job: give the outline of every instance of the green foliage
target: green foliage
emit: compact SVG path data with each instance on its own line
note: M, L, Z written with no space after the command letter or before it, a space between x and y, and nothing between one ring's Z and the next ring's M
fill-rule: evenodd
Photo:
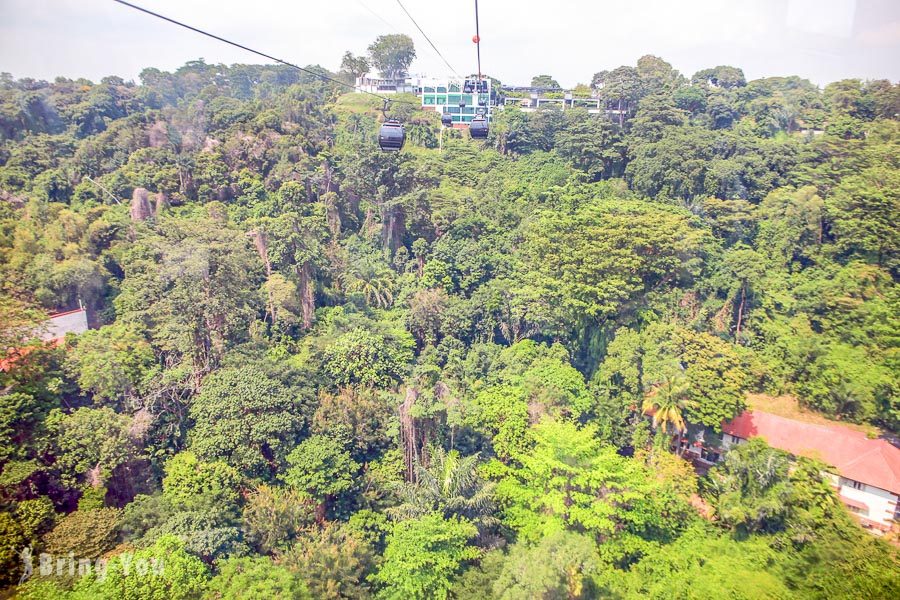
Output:
M403 34L380 35L368 48L372 63L381 73L385 78L395 78L405 76L409 67L416 55L412 39L408 36Z
M336 385L354 385L378 387L388 386L402 378L405 373L411 358L409 345L396 346L383 336L361 328L357 328L342 335L326 350L324 368Z
M467 422L485 433L490 438L494 452L501 457L508 457L527 446L525 436L529 422L528 407L524 390L511 386L488 387L478 392L473 399Z
M132 553L118 555L109 561L102 577L90 577L82 579L75 586L75 597L82 593L92 598L134 600L186 600L200 597L207 585L208 570L201 560L186 552L182 543L175 537L167 536L159 539L152 547Z
M900 265L897 250L900 246L900 236L897 232L896 224L900 218L900 198L897 191L900 187L900 175L896 169L881 166L868 169L858 175L845 178L826 203L826 211L831 221L833 234L838 247L845 251L862 254L878 264L896 272Z
M53 525L56 515L52 501L47 496L41 496L37 498L23 500L17 503L13 513L19 527L26 538L34 542L37 535L44 533L47 529Z
M373 458L389 445L390 439L388 432L393 415L392 399L377 392L364 389L342 388L336 393L320 393L318 406L314 415L312 425L313 433L334 437L349 436L351 453L355 459Z
M319 502L338 495L350 489L359 466L351 457L340 440L322 435L313 435L294 448L286 458L288 466L282 478L288 486L304 493Z
M845 344L832 344L822 350L805 369L806 379L798 383L797 389L803 399L810 405L826 413L858 419L871 419L877 415L880 407L890 402L890 398L896 394L897 380L885 367L874 362L863 349Z
M255 285L253 277L258 264L248 248L245 236L210 220L171 219L155 228L142 228L139 238L122 256L122 266L126 274L115 302L116 312L125 324L135 323L146 327L155 346L175 358L187 360L197 371L202 372L217 364L223 355L226 346L241 338L254 311L253 300Z
M493 483L484 481L478 472L478 454L462 457L455 451L446 452L438 447L429 452L427 468L420 464L416 465L415 483L407 483L400 489L401 505L388 509L388 514L402 518L411 518L438 512L449 518L454 515L465 518L482 528L494 524Z
M709 474L708 488L713 498L717 516L722 525L750 532L773 532L783 528L788 515L790 490L788 477L789 459L784 453L771 448L761 439L753 439L726 454L724 463L715 467Z
M314 505L306 494L293 490L265 485L261 485L249 494L242 515L242 523L245 539L265 553L271 553L279 549L287 547L291 541L297 537L303 529L312 523L314 516Z
M604 574L602 580L606 589L617 597L628 598L718 598L723 597L747 599L793 598L798 596L772 571L778 555L761 539L737 540L708 531L704 525L697 524L682 535L675 543L653 550L629 571Z
M849 79L820 87L795 75L748 80L737 66L702 69L688 81L661 57L647 55L576 86L574 106L497 110L485 145L447 129L411 95L398 95L387 114L406 123L409 152L377 152L380 102L284 65L216 65L194 60L171 73L145 68L137 84L117 78L41 81L0 76L0 575L3 585L17 581L21 547L101 553L120 543L110 576L35 578L9 593L30 598L421 597L684 597L897 597L897 551L861 530L820 475L822 464L788 458L755 442L733 450L699 486L691 464L668 450L676 431L715 442L720 424L742 411L748 392L794 395L806 409L880 428L886 438L900 429L897 256L900 84ZM348 82L373 67L391 78L406 76L416 51L407 35L375 39L366 59L346 52L337 76ZM49 313L72 310L83 302L95 329L51 345L39 341ZM144 559L165 558L166 573L148 580L135 571L132 548ZM578 107L595 94L602 114ZM719 527L702 524L693 507L714 518Z
M360 535L345 525L330 524L319 530L311 530L301 537L292 548L279 556L280 564L302 575L313 598L325 600L352 599L362 599L372 597L367 579L373 568L374 558L371 546Z
M67 555L70 551L81 557L98 557L114 547L118 528L121 521L121 511L113 508L103 508L95 510L76 511L62 518L52 530L44 536L43 540L47 550L50 554Z
M493 597L500 599L533 598L568 598L575 599L596 597L593 580L601 568L596 545L589 535L560 531L540 540L535 546L530 547L518 543L511 548L499 576L492 584Z
M115 401L121 399L130 399L137 395L143 382L156 362L153 351L149 343L131 327L120 325L110 325L97 330L89 330L78 337L67 357L67 366L72 372L83 390L91 392L95 400Z
M411 599L422 600L434 598L446 598L454 576L461 570L463 562L478 557L478 551L466 544L477 532L476 527L464 519L454 518L446 519L437 512L416 519L401 521L395 524L388 538L382 564L371 579L380 587L376 597L394 599Z
M590 411L592 402L583 377L571 364L569 354L563 346L557 343L551 346L524 339L501 351L492 367L493 377L504 384L522 389L525 393L531 415L533 419L545 413L555 416L579 418Z
M666 397L679 406L679 415L690 423L701 424L718 430L723 422L733 418L743 410L748 377L739 355L731 345L712 335L655 322L639 334L623 329L619 329L592 383L630 409L646 402L649 409Z
M636 534L648 538L667 537L680 528L677 515L684 514L683 501L654 480L643 466L618 454L615 448L600 443L595 426L580 428L573 424L545 420L532 429L533 448L514 454L512 466L498 469L503 478L498 482L496 493L505 524L517 531L520 540L535 541L552 534L569 529L586 532L598 540L624 535Z
M0 584L6 586L16 583L21 573L20 552L28 543L21 526L13 514L3 511L0 515L0 567L2 567L2 576L0 576Z
M258 598L270 598L278 600L303 600L312 598L302 578L283 566L274 564L270 559L264 557L232 558L222 562L218 568L218 574L209 581L208 590L203 597L209 600L240 600Z
M190 406L190 415L195 424L191 434L191 449L204 461L222 460L246 476L271 477L284 463L285 458L306 424L304 412L304 394L302 390L285 386L282 382L251 367L224 369L205 378L200 392Z
M97 473L90 477L108 478L115 468L128 462L137 456L138 451L131 436L132 421L129 417L119 414L108 408L95 408L82 407L69 414L56 411L48 417L48 421L54 423L57 432L56 443L58 449L57 464L66 479L85 478L90 470Z
M740 532L784 533L797 546L816 541L829 528L850 531L859 530L850 523L829 482L824 477L825 465L804 458L792 463L786 454L770 447L761 439L753 439L728 452L724 461L715 466L703 481L703 487L721 525Z
M556 212L544 214L525 230L525 238L520 250L522 260L521 281L558 310L563 310L567 318L577 322L582 318L602 321L618 313L620 306L653 287L670 285L680 276L689 276L695 269L704 238L703 231L695 227L687 214L669 207L634 201L596 201L583 206L571 215Z
M236 469L223 462L201 462L193 452L184 451L169 459L165 466L166 474L162 482L164 497L174 505L190 508L200 503L217 506L224 510L238 502L238 488L242 479Z

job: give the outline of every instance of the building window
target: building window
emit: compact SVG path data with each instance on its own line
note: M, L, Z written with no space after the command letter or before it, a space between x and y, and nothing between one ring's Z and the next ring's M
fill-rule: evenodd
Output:
M850 487L857 490L865 491L866 487L863 483L853 480L846 478L841 477L839 481L841 486Z
M457 83L451 83L449 86L449 91L452 92L460 92L460 85Z
M448 97L448 103L450 104L454 104L458 105L460 101L461 97L459 94L450 94Z
M425 87L424 88L424 92L427 93L434 93L436 88L427 86Z
M443 105L447 104L447 96L443 95L440 95L436 96L436 104L439 105Z
M447 88L444 86L438 86L437 89L437 93L447 93Z
M435 96L431 95L425 95L423 98L423 104L426 105L434 105L435 103Z

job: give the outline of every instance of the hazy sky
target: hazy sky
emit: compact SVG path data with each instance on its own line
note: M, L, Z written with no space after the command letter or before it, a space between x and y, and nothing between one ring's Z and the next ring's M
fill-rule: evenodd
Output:
M644 53L662 56L687 76L702 68L725 64L742 67L748 78L797 74L820 84L847 77L900 79L900 0L542 0L480 0L483 69L508 84L527 84L533 74L550 73L565 87L589 80L594 72L634 63ZM109 0L0 0L0 71L49 80L59 75L97 80L110 73L132 80L147 66L170 70L198 57L214 63L260 63L262 59L128 9ZM336 70L344 50L362 53L377 34L400 32L412 35L419 53L411 71L444 76L448 70L393 0L133 0L149 8L301 65L316 64ZM458 72L475 71L473 1L402 0L404 4Z

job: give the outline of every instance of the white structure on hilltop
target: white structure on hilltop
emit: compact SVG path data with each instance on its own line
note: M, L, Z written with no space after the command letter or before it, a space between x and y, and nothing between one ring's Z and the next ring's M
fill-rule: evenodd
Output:
M378 94L411 93L419 97L423 108L449 114L454 125L465 126L478 114L484 114L490 120L492 113L492 107L496 105L496 97L490 78L483 79L481 93L476 88L476 78L456 78L452 77L436 78L417 75L398 79L387 79L375 78L367 76L357 78L355 87L357 91Z

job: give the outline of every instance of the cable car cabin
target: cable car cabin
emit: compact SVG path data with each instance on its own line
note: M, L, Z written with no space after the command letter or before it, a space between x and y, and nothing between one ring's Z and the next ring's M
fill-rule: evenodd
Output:
M479 115L472 120L469 127L470 136L474 139L486 139L488 136L488 121L483 115Z
M452 116L448 113L444 112L441 116L441 120L442 126L447 127L452 127Z
M475 93L476 84L475 80L465 79L463 86L463 94L471 94Z
M487 94L488 92L488 82L485 80L479 80L477 83L477 93L480 94Z
M381 126L378 138L379 147L383 151L398 151L402 149L405 141L405 131L403 126L399 121L393 120L389 120L384 122Z

